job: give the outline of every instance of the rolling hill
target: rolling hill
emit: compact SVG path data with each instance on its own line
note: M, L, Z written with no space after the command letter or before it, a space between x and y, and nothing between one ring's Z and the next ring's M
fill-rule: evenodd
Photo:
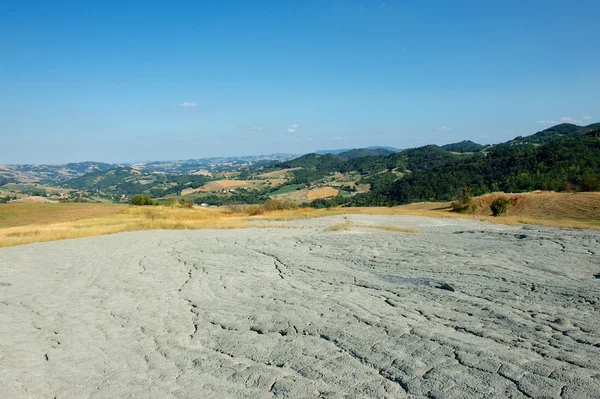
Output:
M73 163L54 165L36 165L32 164L20 165L0 165L0 182L8 180L24 183L37 182L47 184L59 183L64 181L90 173L107 170L115 167L116 165L100 162L80 162L78 163Z
M591 124L586 126L582 126L566 123L562 123L531 135L523 137L520 136L506 143L513 144L542 144L547 143L555 139L560 138L578 137L590 132L600 129L600 123Z
M236 203L257 203L284 192L298 201L310 190L321 188L345 193L344 197L325 200L334 205L337 200L346 205L393 205L421 201L452 201L461 187L469 186L475 196L495 191L522 192L537 190L574 191L600 191L600 124L585 126L561 124L529 136L516 138L501 144L485 146L467 140L442 146L430 145L393 152L384 148L365 148L342 151L337 154L308 154L292 159L239 158L236 162L226 159L218 166L213 165L214 157L208 164L191 161L158 162L124 166L90 162L52 166L44 165L7 165L0 167L0 186L14 180L16 175L22 178L40 177L59 182L60 189L83 191L89 197L116 199L138 193L159 197L188 195L192 199L213 204ZM200 190L210 181L243 181L244 189Z
M477 152L487 147L469 140L465 140L460 142L440 146L447 151L463 153L468 152Z
M382 148L362 148L358 149L354 149L350 150L337 154L339 156L347 160L357 158L368 156L386 156L394 153L394 151Z

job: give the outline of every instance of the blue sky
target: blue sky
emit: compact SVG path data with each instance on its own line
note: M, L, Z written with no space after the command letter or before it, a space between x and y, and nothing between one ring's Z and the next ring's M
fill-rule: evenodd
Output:
M115 1L5 0L0 3L0 163L57 163L88 160L118 162L261 154L280 152L303 153L323 149L387 145L403 148L469 139L482 143L493 143L536 132L564 120L585 125L600 120L600 48L597 23L600 19L599 1L378 1L374 0L234 1Z

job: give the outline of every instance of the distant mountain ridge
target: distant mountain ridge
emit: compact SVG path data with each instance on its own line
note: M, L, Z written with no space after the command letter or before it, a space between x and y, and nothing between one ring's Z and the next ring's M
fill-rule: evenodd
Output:
M350 159L363 157L368 156L386 156L394 153L394 151L382 148L362 148L358 149L354 149L339 153L337 155L345 159Z
M398 150L397 149L393 147L387 146L368 146L370 147L354 148L337 149L327 150L318 150L313 153L322 155L327 154L332 154L337 155L351 151L356 150L386 150L390 152L394 152Z
M53 165L37 165L33 164L15 165L0 165L0 177L10 180L21 182L37 182L56 183L64 181L90 173L108 170L117 166L109 163L87 161L83 162Z

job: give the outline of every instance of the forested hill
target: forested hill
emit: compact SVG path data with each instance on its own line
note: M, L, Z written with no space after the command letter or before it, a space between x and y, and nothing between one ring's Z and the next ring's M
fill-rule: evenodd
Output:
M368 156L387 156L395 152L388 149L382 148L357 148L359 149L354 149L344 152L337 154L339 156L345 159L351 159L363 157Z
M371 192L355 196L353 200L354 205L385 205L402 204L419 201L434 201L453 200L461 187L470 187L473 194L478 195L493 191L516 192L524 192L536 190L569 191L600 191L600 128L575 137L561 136L540 146L530 145L515 145L508 143L495 146L488 152L461 158L451 158L430 168L418 170L386 184L377 184L382 177L371 178L374 188Z
M564 137L578 137L590 132L600 129L600 123L591 124L586 126L582 126L566 123L562 123L529 136L523 137L520 136L508 142L511 144L542 144L547 143L557 138Z
M442 147L431 145L402 151L382 156L369 156L345 159L339 155L325 155L311 154L283 163L278 167L301 168L293 171L295 184L309 183L332 173L356 171L363 175L359 183L369 183L372 191L354 196L351 200L344 199L342 203L356 205L387 205L402 204L419 201L432 201L453 200L462 186L469 186L474 196L494 191L523 192L536 190L600 191L600 123L583 127L567 124L561 124L527 137L520 137L502 144L485 146L466 141Z
M442 146L443 149L453 152L458 152L462 153L467 152L475 152L480 151L486 147L469 140L465 140L458 143L447 144Z
M149 172L130 167L117 167L112 169L90 173L80 177L65 182L64 187L75 189L90 190L101 192L114 195L119 194L132 195L138 193L148 193L154 197L159 197L171 194L176 194L187 188L196 188L201 186L212 179L201 175L169 175L162 173Z

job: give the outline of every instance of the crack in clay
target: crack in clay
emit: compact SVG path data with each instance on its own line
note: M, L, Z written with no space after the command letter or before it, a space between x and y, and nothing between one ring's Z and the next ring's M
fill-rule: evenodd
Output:
M389 371L385 370L370 362L364 357L355 352L356 351L349 350L341 346L341 344L335 339L330 338L329 336L321 333L318 337L332 344L340 350L349 355L358 361L365 366L367 366L377 371L380 376L389 381L399 386L405 393L409 393L409 387L400 377L396 377L392 375Z

